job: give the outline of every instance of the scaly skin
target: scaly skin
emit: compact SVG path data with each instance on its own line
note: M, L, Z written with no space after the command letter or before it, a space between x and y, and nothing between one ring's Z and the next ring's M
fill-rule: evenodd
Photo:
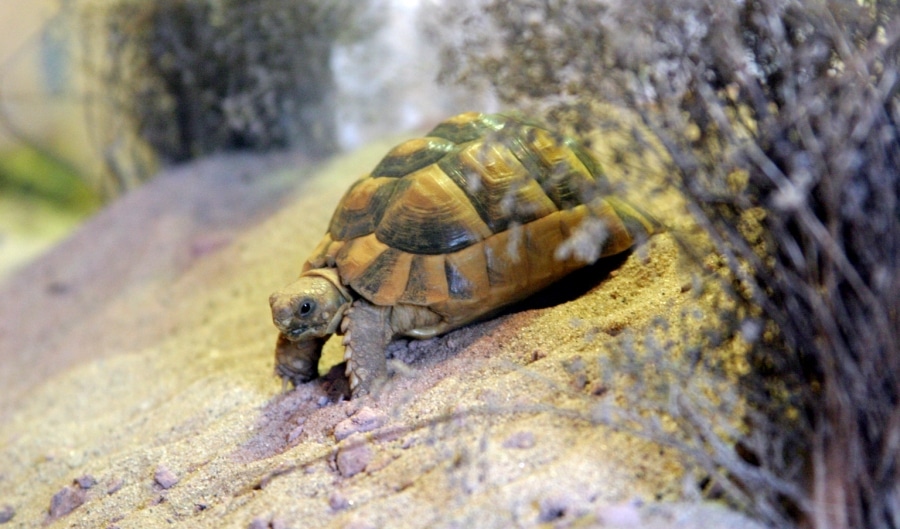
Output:
M353 398L376 392L387 379L387 366L384 352L393 337L393 331L390 325L391 307L377 306L360 299L348 310L341 325L344 336L345 353L344 358L347 362L346 373L348 377Z
M274 323L280 332L276 345L276 372L285 382L289 382L294 386L316 378L321 350L328 336L337 331L345 311L349 308L352 298L348 291L341 286L333 270L326 269L305 272L298 280L269 296Z
M293 342L286 338L285 333L279 333L275 349L276 357L276 374L283 380L283 389L287 389L288 382L294 387L318 377L318 364L325 339L312 337Z

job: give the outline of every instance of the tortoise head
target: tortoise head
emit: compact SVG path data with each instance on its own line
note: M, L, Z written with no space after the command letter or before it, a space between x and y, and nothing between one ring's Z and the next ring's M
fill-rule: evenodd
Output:
M323 338L335 332L340 324L343 315L353 298L342 285L334 269L314 269L303 273L298 280L271 295L269 299L274 323L285 338L291 342L298 342Z

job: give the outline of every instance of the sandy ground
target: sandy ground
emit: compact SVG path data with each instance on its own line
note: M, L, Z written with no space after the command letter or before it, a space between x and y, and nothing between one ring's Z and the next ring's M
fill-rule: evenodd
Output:
M143 528L463 527L752 527L751 523L715 505L675 504L693 484L683 477L678 453L592 423L591 409L616 391L601 383L599 356L621 344L622 335L647 329L657 317L673 317L696 300L670 233L654 237L644 250L591 270L520 311L425 342L399 343L392 347L394 378L378 399L340 400L344 380L334 375L284 394L273 372L274 330L266 301L270 292L292 279L324 230L332 210L348 184L371 166L397 141L388 141L316 166L296 156L218 157L170 172L106 209L66 241L0 286L0 517L9 527Z

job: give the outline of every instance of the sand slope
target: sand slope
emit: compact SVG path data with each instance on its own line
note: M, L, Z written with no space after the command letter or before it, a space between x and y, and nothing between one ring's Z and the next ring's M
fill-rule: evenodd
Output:
M331 402L342 383L339 376L285 393L272 373L274 337L267 301L270 292L293 278L324 230L332 210L347 185L376 162L395 141L389 141L317 166L294 156L218 157L170 172L106 209L66 242L0 286L0 516L11 527L237 527L570 527L740 527L737 516L715 506L644 505L632 501L678 500L684 486L677 453L590 423L591 406L610 392L599 384L597 356L616 344L624 329L638 333L657 316L675 315L690 299L689 278L679 267L676 247L668 233L655 237L644 251L579 278L587 292L563 293L568 300L550 307L530 308L428 341L394 346L396 375L379 400Z

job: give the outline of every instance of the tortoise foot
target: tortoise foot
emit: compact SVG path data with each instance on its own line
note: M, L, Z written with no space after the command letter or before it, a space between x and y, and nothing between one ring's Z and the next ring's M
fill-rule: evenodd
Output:
M391 338L388 322L390 308L376 306L359 299L345 315L346 329L343 341L345 348L344 358L347 363L346 370L353 398L374 393L383 385L387 378L387 370L385 350Z

